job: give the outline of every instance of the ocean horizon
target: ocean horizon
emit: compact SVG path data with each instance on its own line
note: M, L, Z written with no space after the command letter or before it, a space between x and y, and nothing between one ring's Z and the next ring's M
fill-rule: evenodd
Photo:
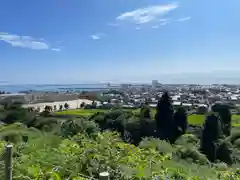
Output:
M108 89L109 88L106 83L100 83L96 84L31 84L13 85L0 85L0 91L3 91L11 93L17 93L25 91L49 91L54 92L58 91L62 92L67 91L84 91L82 90L89 91L95 91L99 90ZM111 84L110 88L117 88L121 86L119 85L114 84L116 85Z

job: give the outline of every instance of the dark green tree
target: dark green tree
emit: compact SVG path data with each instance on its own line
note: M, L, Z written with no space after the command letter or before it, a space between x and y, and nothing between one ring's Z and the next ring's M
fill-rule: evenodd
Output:
M187 115L187 114L184 108L183 107L179 107L175 113L174 114L174 120L176 128L176 138L182 135L183 133L184 135L186 131L188 126Z
M206 114L208 110L208 108L204 106L201 106L197 108L196 113L199 114Z
M7 124L11 124L17 122L22 122L30 120L34 118L35 116L36 115L32 112L28 112L30 111L27 109L22 108L22 107L21 103L18 103L17 102L6 105L5 113L4 111L5 116L2 120L3 122Z
M82 118L75 120L67 120L62 122L61 129L61 135L64 137L71 137L79 133L87 133L89 135L93 135L99 132L99 128L97 124L95 122L91 121L87 121L86 119Z
M84 108L85 106L85 102L83 102L80 104L80 108Z
M67 103L65 103L64 106L65 109L69 109L69 104Z
M201 142L201 151L207 156L210 161L215 161L217 157L217 152L219 141L222 136L222 133L221 122L219 118L219 117L212 113L206 117L206 122L205 120L204 128L202 133Z
M52 107L47 105L48 106L45 106L44 110L45 112L49 112L50 114Z
M143 118L149 118L150 119L152 117L151 112L151 110L147 104L146 104L144 105L143 105L140 111L140 117Z
M22 103L20 102L14 102L12 103L4 103L4 105L3 105L5 110L18 110L22 109Z
M174 122L173 113L174 111L172 105L172 101L167 91L162 96L157 105L155 118L157 127L158 128L159 136L162 139L170 141L170 143L174 143L175 131L176 130Z
M213 111L218 113L219 114L222 125L222 130L225 136L230 136L231 132L231 116L232 116L228 105L221 104L217 104L212 107L212 109Z
M60 111L64 110L63 109L63 105L60 105L59 108Z
M140 124L141 134L140 132L141 138L146 137L157 137L156 120L155 122L152 118L152 115L150 107L149 107L146 102L146 104L143 105L140 111L139 117L140 119Z

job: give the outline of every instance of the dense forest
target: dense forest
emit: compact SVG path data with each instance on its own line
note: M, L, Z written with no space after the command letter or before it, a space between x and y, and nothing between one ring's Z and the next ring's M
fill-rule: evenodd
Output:
M173 108L171 99L166 91L157 104L155 117L146 103L142 107L140 113L134 113L130 111L125 111L119 107L115 108L105 112L99 112L87 117L77 117L65 118L53 116L50 111L50 108L45 108L45 112L39 114L28 109L24 109L20 103L6 103L1 105L0 114L1 123L0 128L0 142L1 160L4 160L5 145L11 143L14 145L13 163L13 179L36 179L40 180L51 179L76 179L88 179L87 177L98 178L99 173L105 171L110 172L110 179L136 180L166 178L179 180L183 179L240 179L240 138L240 126L236 126L232 127L231 118L231 114L228 106L218 105L212 107L212 112L207 113L205 122L202 127L188 124L187 113L183 107ZM4 166L0 167L0 174L4 172Z

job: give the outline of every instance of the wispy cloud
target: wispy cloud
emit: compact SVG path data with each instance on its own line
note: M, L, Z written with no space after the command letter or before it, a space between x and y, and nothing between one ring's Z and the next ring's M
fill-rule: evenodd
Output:
M160 27L158 26L163 26L168 24L169 22L170 24L171 19L169 18L162 18L158 20L158 24L153 25L151 28L156 29Z
M185 17L177 19L178 22L182 22L190 20L192 18L189 16L187 17Z
M135 22L133 23L139 24L143 24L151 22L157 20L160 16L164 15L177 8L178 8L178 4L176 3L169 3L171 4L167 4L161 5L151 6L144 8L137 9L129 12L126 12L120 15L116 18L117 20Z
M167 21L165 22L160 23L161 26L167 25L169 22Z
M50 50L59 52L61 50L58 48L53 48Z
M99 40L105 36L107 35L103 33L99 33L91 35L91 38L94 40Z
M137 30L138 30L142 29L139 27L134 28Z
M50 49L53 50L48 42L43 39L36 39L29 36L20 36L15 34L3 33L0 32L0 41L3 41L10 44L15 47L30 48L28 49L39 50L46 50Z
M172 19L168 18L162 18L157 21L161 22L168 22Z

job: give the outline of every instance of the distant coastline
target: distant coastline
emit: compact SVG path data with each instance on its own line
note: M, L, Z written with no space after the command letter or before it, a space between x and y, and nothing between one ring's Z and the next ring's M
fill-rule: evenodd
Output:
M3 91L11 93L17 93L25 91L33 91L52 92L56 92L75 91L91 91L106 90L110 88L112 89L116 89L120 88L120 85L112 85L108 86L105 84L63 84L50 84L46 85L44 84L40 84L38 85L0 85L0 91Z

